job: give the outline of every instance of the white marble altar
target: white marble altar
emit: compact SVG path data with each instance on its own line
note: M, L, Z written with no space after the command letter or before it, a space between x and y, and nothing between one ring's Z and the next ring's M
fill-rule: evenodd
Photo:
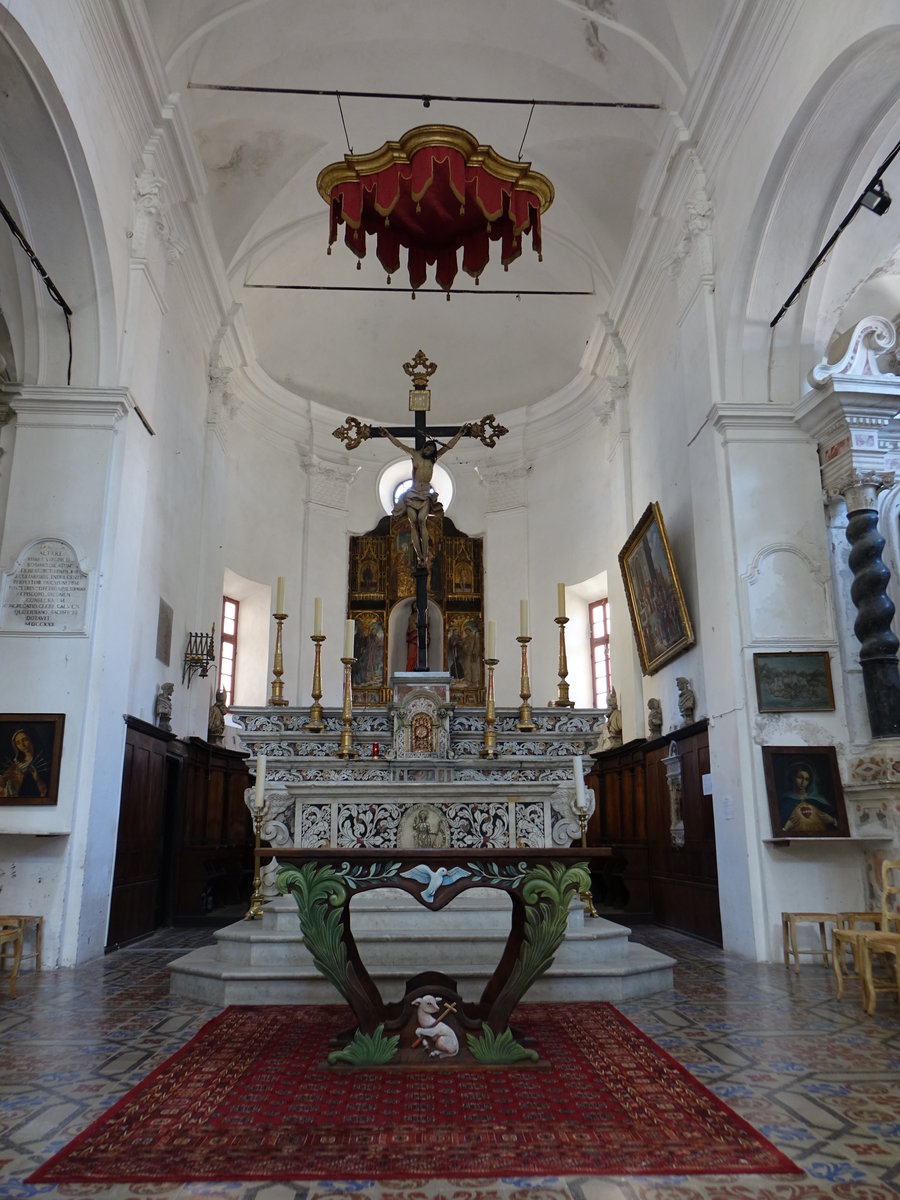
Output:
M242 747L252 756L266 754L266 778L261 837L277 856L278 847L466 847L475 848L566 847L578 842L582 830L575 803L573 758L587 754L606 715L596 710L534 709L532 732L517 730L518 709L497 710L495 758L483 757L483 713L453 708L439 678L410 675L394 679L397 702L353 714L354 759L337 758L342 726L339 709L324 710L324 732L309 732L307 710L290 708L232 709ZM476 998L499 959L509 931L509 904L495 894L473 889L440 913L430 912L391 889L354 898L354 932L366 965L385 995L402 994L404 981L422 970L423 954L432 967L438 945L442 970L457 979L460 989ZM216 932L216 947L196 951L170 965L173 992L216 1003L334 1003L340 996L316 970L304 946L294 901L276 894L277 857L263 868L264 915L261 921L243 921ZM585 999L618 1000L671 987L673 960L630 942L628 927L601 917L586 917L583 903L572 904L566 938L552 966L528 995L536 1000Z

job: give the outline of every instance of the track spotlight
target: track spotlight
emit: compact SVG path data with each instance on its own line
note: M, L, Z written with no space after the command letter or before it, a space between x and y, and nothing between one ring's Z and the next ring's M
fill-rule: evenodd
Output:
M891 197L886 191L881 179L876 179L866 190L860 198L861 205L878 216L885 215L891 204Z

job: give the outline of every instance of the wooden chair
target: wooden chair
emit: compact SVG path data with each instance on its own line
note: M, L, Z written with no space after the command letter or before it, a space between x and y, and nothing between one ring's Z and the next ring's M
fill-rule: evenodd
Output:
M799 973L801 955L809 955L821 957L823 964L827 966L829 961L829 950L827 934L828 926L837 926L839 922L839 914L831 912L781 912L782 924L783 950L785 966L789 967L792 955L795 965L795 972ZM798 922L809 922L818 925L820 946L812 948L798 947L797 926Z
M897 907L900 896L900 881L894 882L894 872L900 873L900 860L885 860L882 865L882 903L880 911L845 913L841 914L842 927L834 930L832 944L832 962L837 984L838 999L842 997L844 972L847 966L847 950L851 953L856 976L860 979L863 1008L871 1016L875 1010L877 991L895 991L900 996L900 914ZM893 978L889 980L873 974L873 955L894 956ZM872 928L860 927L871 924Z
M5 968L7 946L11 946L13 951L12 971L10 978L10 997L14 999L16 994L15 987L22 958L25 925L23 918L7 917L0 917L0 960Z

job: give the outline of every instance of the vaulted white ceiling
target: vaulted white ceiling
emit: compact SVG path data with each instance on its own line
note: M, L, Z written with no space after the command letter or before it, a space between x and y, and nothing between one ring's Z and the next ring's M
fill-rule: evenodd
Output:
M565 389L579 374L581 358L622 270L649 166L670 116L682 103L729 0L318 0L146 0L146 8L173 91L183 93L209 183L207 203L236 299L247 315L260 367L284 387L302 397L368 418L399 420L406 408L407 381L401 366L421 347L440 367L433 379L433 419L455 421L538 402ZM494 255L477 291L461 272L449 302L430 280L413 302L401 272L389 287L371 246L361 270L340 239L327 257L328 210L315 188L319 170L347 154L372 151L417 125L433 122L462 126L506 158L527 160L555 186L555 201L543 218L543 263L528 246L505 274ZM463 99L445 102L349 96L351 91L463 97L656 104L659 110L537 105L503 105ZM318 89L341 96L280 95L198 89L199 84ZM259 284L301 285L298 290L260 289Z

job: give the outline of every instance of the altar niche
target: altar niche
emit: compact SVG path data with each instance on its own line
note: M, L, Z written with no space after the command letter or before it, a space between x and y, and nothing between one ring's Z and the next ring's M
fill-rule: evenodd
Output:
M371 532L349 538L348 616L356 622L355 663L351 671L354 707L383 706L393 701L392 675L407 666L407 631L416 595L416 582L412 564L409 524L405 516L385 516ZM484 707L485 699L483 656L484 635L483 540L460 532L449 518L439 513L429 518L430 558L427 575L429 659L431 669L450 673L451 702L462 707Z

